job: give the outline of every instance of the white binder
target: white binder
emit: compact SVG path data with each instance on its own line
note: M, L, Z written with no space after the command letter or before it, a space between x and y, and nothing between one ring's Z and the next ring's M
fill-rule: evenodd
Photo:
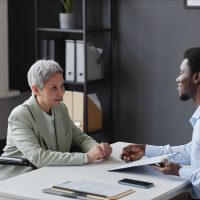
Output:
M103 66L97 62L101 55L103 51L103 49L97 48L91 43L87 43L87 79L88 81L102 79L104 75L103 72ZM76 42L76 81L79 82L84 82L85 78L84 79L85 73L85 61L84 46L84 42L79 40L77 41Z
M73 40L66 40L65 43L65 80L70 81L75 81L75 41Z
M76 81L79 82L84 82L85 70L84 71L85 67L85 63L84 48L84 42L79 40L77 40L76 43Z

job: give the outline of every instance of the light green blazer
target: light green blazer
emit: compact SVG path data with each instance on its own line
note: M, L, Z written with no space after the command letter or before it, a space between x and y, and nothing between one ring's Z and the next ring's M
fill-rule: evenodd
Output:
M69 116L67 108L63 102L57 107L53 108L55 116L55 128L57 144L58 148L57 151L52 151L51 140L48 131L48 129L44 115L34 96L31 96L28 100L14 109L11 113L8 119L8 125L7 142L6 146L4 150L3 156L14 156L26 158L38 168L50 165L83 165L84 158L83 153L69 153L70 149L72 145L79 147L83 152L87 152L91 147L98 143L97 142L77 128L72 121ZM0 165L0 180L2 180L14 176L30 171L30 167L12 166Z

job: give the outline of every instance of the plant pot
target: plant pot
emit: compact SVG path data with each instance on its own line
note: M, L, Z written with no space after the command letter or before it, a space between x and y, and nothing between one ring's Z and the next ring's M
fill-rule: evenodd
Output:
M75 17L74 13L59 13L60 27L62 29L71 29L75 28Z

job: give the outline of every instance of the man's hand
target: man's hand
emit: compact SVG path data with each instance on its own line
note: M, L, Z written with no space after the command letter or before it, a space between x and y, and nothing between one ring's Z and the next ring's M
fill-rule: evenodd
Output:
M129 145L124 148L123 149L121 156L121 159L125 161L126 162L130 162L135 161L140 159L144 156L145 152L146 145L144 144L132 144L130 145Z
M181 167L179 164L168 161L170 160L164 159L162 161L164 167L160 167L153 165L152 166L153 168L161 172L166 175L172 175L179 176L179 170Z

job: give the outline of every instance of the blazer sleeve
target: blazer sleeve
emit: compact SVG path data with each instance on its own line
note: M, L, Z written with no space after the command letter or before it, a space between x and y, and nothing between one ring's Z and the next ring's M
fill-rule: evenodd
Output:
M12 112L8 120L8 137L25 158L26 158L38 168L43 167L49 165L83 165L84 157L83 153L55 152L57 151L46 150L42 148L37 139L36 136L35 132L37 124L35 124L33 119L30 113L26 107L20 106ZM85 144L86 140L90 140L91 139L87 139L82 142L81 147L83 146L83 150L89 148L89 146L85 147L84 142ZM78 142L78 131L74 136L76 142L74 143Z
M65 104L63 103L61 103L60 109L59 113L62 113L62 118L66 120L66 125L67 123L69 127L71 127L70 131L72 135L72 145L78 147L84 152L88 152L93 146L98 144L93 138L89 136L80 129L76 127L74 123L71 119L69 115L68 110Z
M72 145L77 146L84 152L88 152L93 146L98 144L93 138L89 136L85 133L80 130L80 129L76 127L72 120L71 119L72 126L71 124L72 128L72 132L73 136L72 141Z

